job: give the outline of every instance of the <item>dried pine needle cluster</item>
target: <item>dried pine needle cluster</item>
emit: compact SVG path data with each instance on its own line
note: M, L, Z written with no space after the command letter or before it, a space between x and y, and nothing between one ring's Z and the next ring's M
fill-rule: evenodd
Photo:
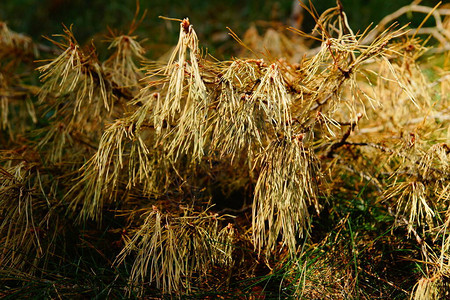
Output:
M418 29L413 34L404 26L377 27L354 33L338 0L338 5L319 16L312 7L304 7L316 20L316 26L310 34L291 28L297 35L291 39L271 28L263 38L252 31L242 41L233 33L236 40L251 51L231 61L215 61L203 53L193 26L188 19L180 20L179 40L167 62L145 61L145 51L131 29L127 35L111 35L109 48L113 53L102 63L93 47L82 48L69 28L64 28L61 42L54 41L56 58L38 62L41 85L32 81L27 84L21 79L33 69L32 61L39 59L41 49L25 36L12 32L4 22L0 24L0 140L3 146L0 153L0 274L18 273L45 278L65 257L65 249L72 246L69 234L87 227L104 228L105 217L115 219L111 232L121 232L110 267L128 269L127 294L145 295L147 286L154 286L163 293L182 293L212 286L222 277L229 283L235 270L244 268L240 276L252 278L261 263L272 270L277 260L301 258L304 245L314 231L310 224L335 197L348 189L341 178L365 181L379 204L391 214L397 227L405 227L409 238L417 240L427 277L417 282L414 292L417 299L438 294L450 271L448 225L450 221L450 100L448 51L441 54L445 61L433 79L426 75L419 59L428 51ZM450 40L448 9L416 7L424 10L439 23L440 37L435 49L446 49ZM296 269L306 273L306 267L295 264L286 273L286 280L297 287L296 293L303 294L307 277L289 276ZM270 53L249 48L262 43L259 39L284 41ZM321 43L319 47L299 53L304 48L292 46L308 39ZM230 193L243 191L237 211L232 208Z
M222 220L215 214L211 214L206 211L196 212L188 207L180 207L183 212L180 216L172 216L168 213L162 213L155 205L151 211L145 213L145 220L129 242L118 256L117 263L122 263L126 256L133 252L138 252L131 270L130 287L139 286L139 282L146 282L148 277L151 282L155 282L156 287L170 293L182 289L190 290L193 282L198 279L203 280L207 279L207 271L214 265L228 267L232 262L234 228L231 223L220 229L219 224ZM167 276L160 276L162 271Z

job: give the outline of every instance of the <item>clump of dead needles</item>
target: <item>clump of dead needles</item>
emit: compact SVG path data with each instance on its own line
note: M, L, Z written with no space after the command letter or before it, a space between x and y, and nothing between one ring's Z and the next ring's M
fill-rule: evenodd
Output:
M190 19L179 20L179 40L166 62L146 62L144 48L133 33L136 23L125 35L110 33L110 57L101 63L93 46L81 47L69 27L53 42L57 54L52 58L37 62L41 85L25 85L16 70L33 69L40 49L28 37L12 32L4 23L0 23L0 119L2 148L0 161L0 274L18 273L54 279L53 269L65 262L64 250L74 245L94 250L116 271L129 295L147 295L149 286L154 286L162 293L188 293L216 286L226 291L235 282L259 276L262 268L271 269L263 275L275 279L279 269L283 272L281 283L290 285L290 295L317 295L309 271L319 262L321 272L328 274L337 258L315 253L314 246L352 259L340 265L338 273L350 279L338 289L358 296L362 287L358 280L361 272L376 279L375 271L359 265L357 234L350 214L339 215L345 199L361 200L362 206L374 205L371 214L404 234L418 250L408 258L422 264L424 278L415 275L414 295L419 300L443 294L449 274L450 166L449 53L449 9L411 5L411 10L422 12L436 21L436 27L431 32L390 23L392 19L383 20L380 26L355 33L350 27L339 0L336 6L318 15L312 6L302 6L317 22L310 34L293 28L293 36L270 29L266 37L248 33L244 40L230 33L248 52L249 57L223 61L214 60L205 54ZM421 36L430 33L437 38L431 50L443 57L443 63L435 65L431 77L426 74L426 60L421 60L430 50ZM316 219L324 216L340 216L322 241L313 244ZM257 39L276 40L269 52L248 47L265 43ZM97 234L111 244L104 250L88 240ZM306 44L311 39L316 46L299 54L306 47L294 47L293 42ZM348 253L340 236L348 235L352 250ZM329 295L335 295L336 282L329 284ZM382 279L398 290L406 290Z

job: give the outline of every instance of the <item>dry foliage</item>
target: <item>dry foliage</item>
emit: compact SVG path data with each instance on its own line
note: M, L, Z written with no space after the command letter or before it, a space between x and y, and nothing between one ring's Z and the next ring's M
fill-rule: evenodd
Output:
M417 283L414 293L416 299L427 299L440 293L450 271L449 259L450 141L449 11L445 8L408 7L435 19L437 27L412 29L389 22L408 10L389 15L378 27L355 33L350 27L339 0L337 6L318 15L312 6L303 8L315 18L316 26L310 34L291 28L297 35L293 37L273 29L260 37L253 27L241 41L232 31L232 36L249 51L240 53L251 57L222 61L211 59L200 47L194 27L188 19L180 20L179 41L166 63L145 61L145 52L133 30L123 35L114 34L109 38L112 55L101 63L93 46L81 47L70 29L65 27L61 42L51 40L58 49L56 57L38 63L41 85L22 83L23 73L30 69L40 50L28 37L10 31L4 23L0 23L0 139L4 149L0 154L0 272L21 272L46 276L46 265L61 258L55 237L65 235L65 229L94 223L102 227L104 215L112 212L123 228L122 248L112 266L119 268L131 263L127 292L145 294L144 286L154 285L164 293L184 293L213 284L219 276L230 278L233 268L248 268L243 277L253 277L258 263L274 269L276 259L299 259L303 257L303 247L312 231L311 222L333 198L347 188L341 179L348 177L367 182L377 203L395 218L395 226L406 228L406 237L417 240L422 262L427 276ZM298 277L291 274L307 274L306 264L293 262L285 280L297 286L299 295L315 295L305 275ZM434 35L437 44L431 49L445 60L441 67L435 67L433 76L426 76L423 58L429 49L421 38L424 33ZM242 209L234 210L238 218L222 214L233 209L218 193L227 196L237 189L249 194L238 199ZM358 277L339 288L348 293L354 291ZM294 44L306 45L306 39L321 44L309 50ZM251 259L240 250L244 244L252 252ZM211 200L224 210L208 206ZM344 267L342 273L358 272ZM221 268L220 275L210 273ZM261 44L272 48L257 49Z

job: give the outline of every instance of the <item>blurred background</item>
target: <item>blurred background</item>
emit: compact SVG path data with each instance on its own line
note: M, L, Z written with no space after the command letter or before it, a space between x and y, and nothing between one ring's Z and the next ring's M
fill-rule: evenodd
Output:
M157 18L161 16L180 18L189 17L199 37L201 46L208 48L209 52L219 57L225 56L231 41L226 26L230 27L238 36L243 36L245 32L252 24L256 24L261 31L264 27L292 25L293 7L298 6L298 2L291 0L270 1L266 0L237 0L215 1L191 0L140 0L141 12L148 11L136 34L147 39L144 44L148 51L146 57L151 58L157 57L177 42L179 24ZM0 0L0 21L5 21L12 30L30 35L40 43L47 43L42 37L62 33L62 24L69 26L73 24L74 35L82 45L93 40L101 52L101 42L108 34L108 27L126 33L136 11L136 0ZM351 26L355 30L366 28L372 22L377 23L385 16L405 5L410 4L413 0L342 0L346 12ZM336 4L336 0L311 0L319 14ZM422 14L404 15L399 21L404 24L410 22L417 25L426 17ZM305 14L300 26L305 31L311 30L314 24L313 18ZM423 5L434 6L439 2L434 0L417 1Z

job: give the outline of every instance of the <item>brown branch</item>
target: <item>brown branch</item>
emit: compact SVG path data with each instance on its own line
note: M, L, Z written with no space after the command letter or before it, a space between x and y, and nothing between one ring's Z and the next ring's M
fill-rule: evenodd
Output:
M393 13L383 18L379 23L376 28L369 33L363 41L364 44L372 42L380 32L381 32L385 29L387 25L406 13L413 12L428 14L432 12L432 14L436 22L436 27L440 30L444 30L442 24L441 15L450 15L450 9L437 9L433 11L433 8L419 5L412 4L403 7L399 9Z
M346 142L351 133L352 132L353 132L358 122L362 117L362 114L358 114L357 119L356 121L351 123L351 124L345 133L342 137L340 141L335 143L331 145L330 149L326 157L331 158L332 158L335 151L336 150L346 144Z

